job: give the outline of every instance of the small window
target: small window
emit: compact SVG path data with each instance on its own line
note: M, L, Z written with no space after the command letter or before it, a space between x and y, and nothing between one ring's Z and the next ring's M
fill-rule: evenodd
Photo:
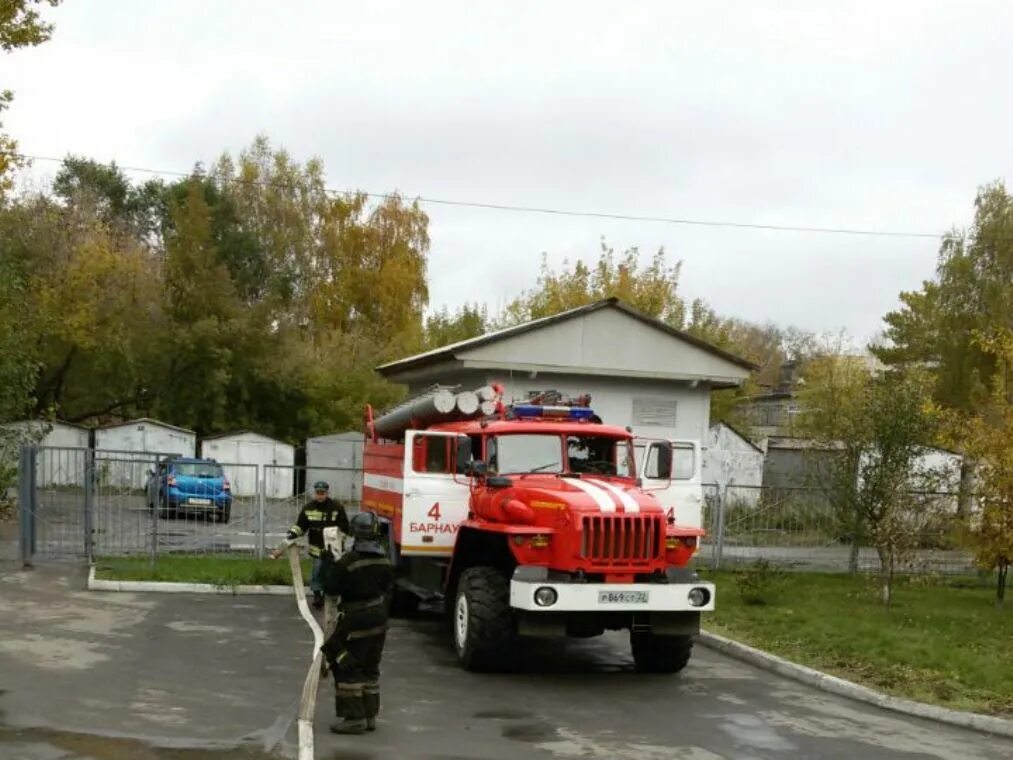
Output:
M671 467L671 455L669 447L660 443L654 443L648 447L644 471L644 478L652 480L666 480L670 477Z
M652 443L648 450L644 471L645 479L664 480L689 480L694 477L696 469L695 450L691 443L673 444L671 448L661 443Z
M674 444L672 452L673 466L672 478L676 480L689 480L694 477L696 468L695 453L694 447L690 444Z
M414 439L412 456L413 470L420 473L451 473L451 467L450 446L454 439L446 436L417 435Z

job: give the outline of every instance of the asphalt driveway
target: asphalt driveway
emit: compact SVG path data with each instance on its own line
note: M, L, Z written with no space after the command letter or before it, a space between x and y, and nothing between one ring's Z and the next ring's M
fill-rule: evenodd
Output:
M316 724L318 758L547 758L715 760L721 758L924 758L980 760L1013 756L1013 742L908 718L826 695L698 647L691 665L680 677L646 676L635 673L622 635L535 649L511 675L475 675L460 671L444 641L439 621L432 618L393 625L385 658L381 722L375 735L337 738L326 731L332 707L332 686L321 686ZM0 758L15 760L219 760L294 757L294 712L309 656L310 637L290 598L94 593L84 591L84 568L49 565L24 573L11 564L0 567Z

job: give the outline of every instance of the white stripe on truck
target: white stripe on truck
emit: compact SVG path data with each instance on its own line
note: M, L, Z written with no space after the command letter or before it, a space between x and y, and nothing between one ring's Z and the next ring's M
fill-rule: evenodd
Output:
M607 490L616 496L624 508L627 513L639 513L640 509L639 504L625 491L613 484L604 481L596 480L589 481Z
M577 478L567 479L567 482L592 497L599 509L603 512L613 513L617 511L616 503L610 495L603 489L589 482Z

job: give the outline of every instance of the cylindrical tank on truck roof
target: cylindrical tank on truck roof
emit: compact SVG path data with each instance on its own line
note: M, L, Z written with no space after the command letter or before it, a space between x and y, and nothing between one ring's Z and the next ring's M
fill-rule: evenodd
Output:
M454 413L457 407L457 397L451 390L439 389L432 393L406 403L382 415L374 421L374 431L378 437L393 440L400 439L410 427L423 428L446 419Z

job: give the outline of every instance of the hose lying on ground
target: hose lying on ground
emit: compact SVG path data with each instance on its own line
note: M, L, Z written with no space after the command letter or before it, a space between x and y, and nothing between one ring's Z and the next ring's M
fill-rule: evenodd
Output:
M314 760L314 743L313 722L316 698L319 686L323 655L321 651L324 641L324 633L309 609L306 597L298 548L294 543L290 543L287 547L297 605L301 615L311 628L314 640L312 661L304 683L298 714L298 729L299 741L298 760Z

